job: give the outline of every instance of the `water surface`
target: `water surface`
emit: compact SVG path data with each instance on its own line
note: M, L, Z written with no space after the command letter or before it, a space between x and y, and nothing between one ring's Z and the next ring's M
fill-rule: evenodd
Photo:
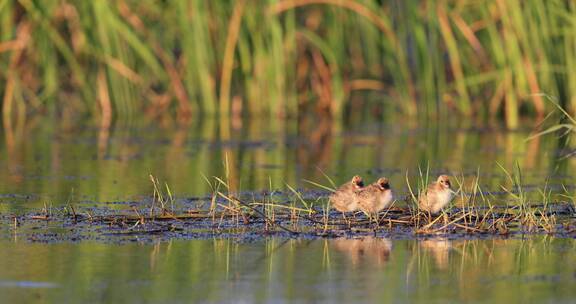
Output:
M151 197L150 173L167 184L179 199L200 201L212 190L203 177L219 176L229 181L231 190L250 194L271 190L286 190L286 184L302 189L315 189L306 179L328 184L324 173L340 184L355 174L361 174L369 181L383 175L389 177L400 198L407 193L406 176L413 182L419 177L418 168L430 168L430 175L445 173L462 175L467 184L478 174L483 191L498 194L509 184L499 164L508 170L520 166L526 190L538 201L539 189L546 184L558 195L563 185L572 192L575 179L574 159L558 157L570 152L562 140L552 136L525 141L534 130L530 123L516 131L506 131L498 126L473 126L455 123L418 125L402 122L383 124L370 121L354 122L328 121L321 119L299 120L254 119L232 122L199 121L185 127L139 124L106 130L90 127L71 129L54 123L27 127L14 134L5 133L0 151L0 210L4 218L46 206L58 207L73 204L82 207L128 209L131 201L144 202ZM576 241L572 238L556 238L543 236L479 239L405 239L370 237L359 239L312 239L257 238L252 242L231 239L169 240L159 241L151 237L140 243L137 237L131 242L59 241L47 244L33 238L25 238L4 226L0 240L0 290L4 302L170 302L424 302L466 301L471 302L572 302L576 294ZM73 231L73 227L53 227L48 223L37 227L39 233Z
M306 179L328 185L325 173L338 184L345 182L354 174L360 174L370 181L380 176L387 176L398 193L406 194L406 175L413 183L418 177L418 170L429 168L432 176L443 173L472 177L479 173L481 187L487 191L502 191L500 185L506 185L506 176L498 164L511 171L520 166L527 189L547 183L558 188L562 183L570 187L576 180L573 173L576 166L572 158L559 158L570 151L561 140L553 136L526 140L534 131L531 121L518 131L507 131L496 125L473 126L460 123L435 123L419 125L406 122L382 123L370 121L346 122L321 119L284 120L261 118L233 122L227 121L201 120L184 127L169 126L164 127L143 123L103 130L91 126L68 128L53 122L27 127L18 134L5 134L0 153L0 210L14 212L27 207L41 207L47 204L56 206L83 201L102 202L138 200L151 195L150 173L169 185L175 195L182 198L204 196L212 190L203 177L217 176L228 180L232 191L259 191L271 189L286 189L286 184L299 188L315 189Z
M218 240L173 241L154 244L132 244L114 245L86 242L78 244L65 243L44 245L2 241L0 245L0 271L0 292L7 303L39 301L54 302L94 302L98 301L135 303L150 302L178 303L205 302L417 302L423 303L453 301L480 302L572 302L576 294L576 267L576 240L539 237L525 239L459 240L436 239L418 240L395 240L369 237L362 239L332 239L300 240L271 238L249 243L238 243L232 240Z

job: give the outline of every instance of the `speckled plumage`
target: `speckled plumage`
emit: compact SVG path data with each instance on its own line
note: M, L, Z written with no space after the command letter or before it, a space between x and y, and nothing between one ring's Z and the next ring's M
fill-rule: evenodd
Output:
M419 206L420 210L434 214L438 213L443 208L450 203L454 196L454 192L452 191L450 181L448 175L440 175L437 180L437 181L429 185L425 191L420 195L419 200Z
M337 210L341 212L352 212L358 210L358 200L357 191L361 190L364 186L362 178L359 176L354 176L351 181L348 182L339 187L329 198L330 204Z
M381 178L372 184L358 191L358 203L359 209L369 214L376 214L383 209L388 207L393 203L394 197L391 189L390 188L389 180L386 178Z

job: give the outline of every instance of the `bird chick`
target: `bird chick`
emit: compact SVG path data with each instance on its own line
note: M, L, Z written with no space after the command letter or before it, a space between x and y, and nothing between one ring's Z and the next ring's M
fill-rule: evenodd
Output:
M392 203L394 199L393 193L390 186L389 179L382 177L375 182L368 186L358 191L358 205L361 210L366 213L370 215L374 215L385 208L389 207Z
M419 209L432 214L436 214L449 203L454 197L454 193L451 188L450 178L446 175L440 175L437 180L437 181L429 185L425 191L420 195L419 200Z
M339 187L329 198L330 204L337 210L343 213L348 212L352 212L358 210L358 197L356 192L362 189L364 186L363 180L360 176L356 175L348 182Z

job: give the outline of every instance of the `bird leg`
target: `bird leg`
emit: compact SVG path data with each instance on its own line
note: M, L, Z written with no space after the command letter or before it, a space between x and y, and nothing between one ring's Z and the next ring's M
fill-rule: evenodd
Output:
M379 229L379 218L378 213L373 214L375 215L374 219L375 223L375 227L374 230L377 231L375 230ZM372 213L370 213L370 214L372 218Z
M342 212L342 216L344 220L344 222L348 225L348 229L351 229L351 224L350 219L349 221L345 214L345 212Z

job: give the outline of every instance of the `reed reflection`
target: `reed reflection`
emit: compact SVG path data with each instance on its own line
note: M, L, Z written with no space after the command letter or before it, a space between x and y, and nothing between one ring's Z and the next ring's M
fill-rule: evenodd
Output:
M4 118L3 123L4 143L8 161L5 167L7 167L8 179L14 183L21 183L23 179L22 164L23 160L22 153L22 140L24 140L24 126L20 124L13 124L10 116Z
M401 194L406 192L406 170L414 179L419 167L454 173L481 174L480 182L484 191L499 190L505 179L496 162L507 168L514 168L516 162L531 173L525 175L525 182L535 184L543 182L548 174L567 173L558 182L575 182L571 172L576 163L570 160L559 161L550 151L558 151L561 139L550 136L525 142L531 131L508 132L496 129L485 130L444 128L436 125L415 126L402 122L383 124L378 121L341 121L325 116L315 117L303 115L297 119L272 119L265 117L242 120L240 129L232 119L200 119L176 126L154 127L149 125L89 127L73 130L47 124L26 127L24 131L14 128L4 128L3 155L0 165L8 169L0 173L0 192L13 193L41 192L40 195L57 195L54 204L65 201L71 191L104 200L126 200L138 195L145 195L151 192L148 176L152 174L168 184L175 193L182 196L202 196L212 191L202 178L216 176L228 181L231 191L258 191L266 189L286 189L286 183L294 187L315 188L304 179L327 184L325 174L339 184L358 173L368 180L373 180L384 171ZM32 175L37 179L26 178Z
M183 299L196 302L275 302L288 297L295 302L343 301L370 302L417 302L428 303L432 299L442 299L449 295L462 302L500 302L507 300L520 303L528 294L539 303L553 295L563 302L574 297L574 269L568 266L576 264L576 241L568 238L551 238L543 236L533 236L527 239L509 239L505 240L485 239L470 240L441 238L397 240L369 236L362 238L314 239L316 240L272 238L243 242L227 239L195 240L177 240L166 242L113 244L94 242L62 243L6 242L0 243L0 255L5 256L17 256L22 258L0 260L0 284L8 282L45 282L70 288L59 288L56 293L38 290L50 302L85 302L96 296L116 302L128 299L138 302L154 299L165 303ZM15 298L9 296L18 288L3 286L3 300L12 303ZM107 288L98 288L104 283Z
M327 116L313 117L307 116L299 117L298 124L298 129L299 143L297 146L297 162L303 169L304 173L316 172L318 168L325 168L330 166L330 163L334 161L334 156L333 129L336 123L331 117Z

